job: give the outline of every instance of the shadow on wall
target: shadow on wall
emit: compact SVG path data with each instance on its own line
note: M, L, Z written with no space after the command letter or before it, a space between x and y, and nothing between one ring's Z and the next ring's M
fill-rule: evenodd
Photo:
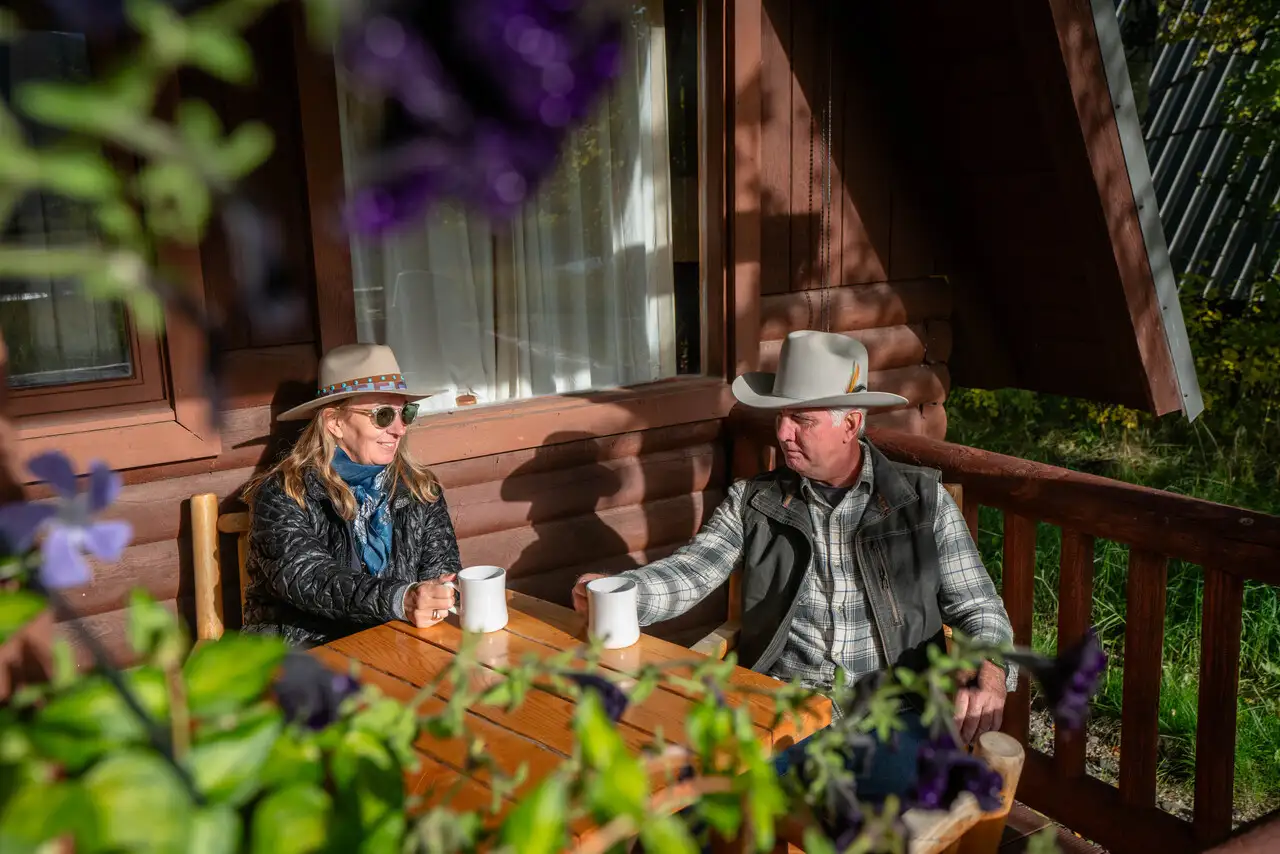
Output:
M314 382L285 381L278 388L271 401L271 424L267 435L231 445L232 451L259 446L263 450L253 465L255 476L265 471L286 455L296 442L307 422L282 422L277 419L280 414L312 397L315 392ZM183 499L181 508L178 537L179 583L177 606L181 616L193 632L195 627L194 578L190 499ZM241 626L240 589L237 542L235 535L219 534L219 545L224 619L228 630L237 629ZM246 483L237 483L230 494L219 503L219 514L245 511L246 507L240 495Z
M570 607L572 586L579 575L589 572L613 573L630 570L666 556L689 540L721 497L722 464L713 440L690 445L689 438L699 425L684 425L643 434L603 438L570 430L550 435L533 458L518 468L501 484L501 501L524 504L531 536L509 568L510 588L549 601ZM722 621L726 608L723 588L683 617L652 628L649 633L678 640L700 634L702 627ZM572 445L581 464L565 466L565 456ZM589 449L583 462L582 449Z

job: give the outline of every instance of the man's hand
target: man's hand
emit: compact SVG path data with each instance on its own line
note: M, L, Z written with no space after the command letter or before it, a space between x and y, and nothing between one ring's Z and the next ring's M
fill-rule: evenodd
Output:
M586 585L590 582L596 579L606 577L606 575L601 573L589 573L583 575L578 578L572 590L573 608L580 613L586 615L588 611L588 598L586 589Z
M957 694L955 710L956 727L964 744L972 743L980 734L999 730L1007 693L1005 671L990 662L984 662L979 670L976 688L962 688Z
M448 615L449 609L454 606L454 589L445 583L454 581L456 575L448 574L432 581L413 584L405 594L404 609L406 621L419 628L425 628L440 622Z

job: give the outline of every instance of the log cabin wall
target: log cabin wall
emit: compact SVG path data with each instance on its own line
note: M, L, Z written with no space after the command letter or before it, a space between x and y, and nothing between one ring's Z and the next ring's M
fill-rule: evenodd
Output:
M703 0L704 24L720 33L704 39L704 63L724 74L709 73L700 127L709 143L699 165L706 209L701 261L706 265L704 379L680 378L652 389L546 398L430 416L410 434L411 449L441 475L466 562L509 566L514 588L566 603L572 576L590 567L622 568L666 554L693 534L722 497L729 476L721 420L733 405L724 380L754 364L771 370L787 331L823 327L857 336L871 352L872 387L904 394L910 406L873 417L874 423L936 438L945 436L955 282L977 281L969 252L940 236L955 233L946 174L956 162L940 158L924 112L914 109L903 69L910 59L889 4L747 0L731 4ZM245 190L280 222L287 265L312 303L311 323L292 329L268 328L239 311L225 252L216 231L202 250L200 264L207 301L241 321L233 335L221 450L216 456L129 470L117 513L135 523L135 541L119 564L98 567L95 583L75 595L83 624L117 653L126 649L123 615L129 589L138 584L187 617L194 612L186 499L199 492L216 492L229 510L248 478L291 443L297 433L275 428L272 415L310 396L319 352L355 338L350 264L344 240L320 211L332 211L335 164L340 165L331 69L298 52L296 23L281 9L254 31L265 83L246 95L195 77L182 80L184 92L208 98L231 120L261 117L277 132L277 152ZM717 621L724 613L725 593L665 630L678 634ZM823 205L826 138L831 149L831 203ZM231 591L235 568L223 567Z
M246 483L294 442L298 428L275 423L274 415L312 396L318 357L328 347L356 339L350 267L342 236L332 221L334 164L342 164L336 126L323 123L336 118L331 66L301 52L297 20L286 7L269 14L249 35L260 64L258 86L236 90L194 73L179 80L183 95L210 101L230 125L252 118L268 123L276 136L276 153L244 184L243 193L278 223L286 268L310 303L305 322L292 328L269 327L240 307L227 249L215 225L190 272L202 278L206 302L231 320L220 451L216 456L125 469L123 491L108 515L130 521L135 536L119 562L94 565L93 583L68 592L80 624L119 662L130 661L125 611L131 591L140 587L195 626L189 500L194 493L215 492L225 512L242 508L237 499ZM409 447L441 477L465 564L498 564L509 568L512 587L566 605L575 575L592 569L621 570L664 556L689 540L721 499L727 486L722 421L730 403L723 377L670 380L640 394L626 391L538 399L434 415L412 431ZM661 627L667 637L692 641L723 620L728 601L724 590L684 617ZM230 561L236 550L229 539L222 550L228 626L234 628L238 572ZM82 666L89 663L88 651L68 632ZM37 485L28 494L44 497L50 492ZM711 170L723 168L723 158L714 158ZM708 50L723 61L723 47ZM711 16L724 12L713 0Z
M938 200L930 164L905 117L873 4L766 0L762 4L760 80L760 369L773 370L784 335L796 329L813 328L848 333L868 346L872 388L905 395L911 406L874 416L872 422L942 439L946 431L945 400L951 383L947 365L951 352L951 286L943 276L952 272L950 247L933 221Z

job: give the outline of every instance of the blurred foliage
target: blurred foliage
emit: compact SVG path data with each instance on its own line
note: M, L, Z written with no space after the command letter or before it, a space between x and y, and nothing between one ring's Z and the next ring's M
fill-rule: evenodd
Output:
M1226 75L1223 91L1218 101L1221 119L1225 126L1249 139L1250 153L1263 157L1280 138L1280 38L1280 0L1215 0L1211 3L1161 2L1160 9L1162 24L1161 39L1168 42L1199 41L1201 45L1197 61L1200 66L1237 59Z
M72 278L78 280L91 298L125 300L141 329L155 332L161 323L164 294L175 287L156 266L164 244L199 245L215 209L241 179L262 164L273 151L273 134L262 122L248 121L227 129L208 102L190 98L175 99L174 77L181 68L194 68L231 84L244 85L254 81L254 59L241 33L279 0L229 0L205 5L185 17L160 0L128 0L123 5L124 21L138 36L112 55L109 67L87 80L37 80L15 85L12 102L0 105L0 222L5 224L25 196L41 192L88 210L97 239L38 245L0 242L0 276ZM313 23L319 33L332 28L337 0L313 0ZM13 43L24 38L23 22L10 11L0 21L0 37ZM37 143L25 129L33 123L53 132L53 142ZM119 168L130 159L137 168Z

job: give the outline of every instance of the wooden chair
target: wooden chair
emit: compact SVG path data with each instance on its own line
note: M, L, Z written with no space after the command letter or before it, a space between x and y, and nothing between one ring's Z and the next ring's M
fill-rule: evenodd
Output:
M732 650L736 648L740 634L740 599L741 569L737 568L732 573L729 580L728 615L726 621L691 647L696 652L721 660ZM963 513L963 486L957 483L945 483L944 486ZM951 628L944 625L944 631L949 641L951 634ZM971 534L975 534L971 527Z
M218 639L224 632L225 621L221 563L220 534L237 534L237 562L239 570L239 606L242 614L248 584L247 565L249 542L250 514L243 512L219 514L219 498L213 492L191 496L190 503L194 574L197 641Z

